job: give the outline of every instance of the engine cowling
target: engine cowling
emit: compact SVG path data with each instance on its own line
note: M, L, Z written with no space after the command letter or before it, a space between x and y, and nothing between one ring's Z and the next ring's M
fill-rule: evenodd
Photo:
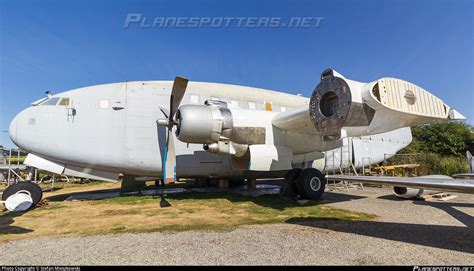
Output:
M221 104L213 104L208 101L206 105L184 105L179 108L176 114L177 124L176 135L180 141L191 143L210 144L219 141L222 137L229 138L232 131L233 125L232 113L227 107L225 103Z
M248 150L249 145L256 144L265 144L265 134L266 132L264 127L235 127L232 112L227 106L226 102L210 100L205 102L205 105L184 105L179 108L176 115L177 123L176 136L181 142L203 144L203 149L212 153L233 155L239 157L245 155Z
M396 196L400 198L411 199L415 199L419 197L423 194L424 190L422 189L411 188L403 187L393 187L393 192Z

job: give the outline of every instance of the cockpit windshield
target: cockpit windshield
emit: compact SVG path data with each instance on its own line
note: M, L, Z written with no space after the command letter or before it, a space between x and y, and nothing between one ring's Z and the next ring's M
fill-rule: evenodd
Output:
M38 104L41 105L47 105L52 106L57 105L62 106L66 106L70 105L70 98L66 97L53 97L45 100Z
M56 105L60 98L58 97L52 97L54 98L50 98L40 104L41 105Z

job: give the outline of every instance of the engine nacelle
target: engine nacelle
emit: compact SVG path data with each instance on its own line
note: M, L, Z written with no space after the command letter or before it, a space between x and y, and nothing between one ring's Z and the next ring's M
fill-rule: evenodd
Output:
M419 197L423 194L424 190L422 189L411 188L403 187L393 187L393 192L396 196L400 198L411 199L415 199Z
M310 116L315 126L321 134L321 139L325 141L333 140L337 140L341 138L341 131L343 127L352 126L366 126L370 124L375 114L375 110L363 103L357 101L362 99L356 95L361 94L353 91L354 87L349 85L350 82L333 70L329 69L323 72L321 76L321 81L313 92L310 102Z
M369 83L363 83L347 79L332 69L327 69L321 75L321 80L313 92L311 97L309 110L312 122L321 135L321 139L325 141L336 140L342 138L342 128L346 131L347 136L358 136L381 133L404 127L453 119L463 119L464 117L456 111L448 106L442 101L427 91L411 83L395 78L382 78Z
M223 138L229 138L233 127L232 113L227 107L225 103L216 105L210 103L207 105L184 105L179 108L176 114L177 124L176 135L179 140L188 143L209 144L218 142Z
M179 108L176 114L177 123L176 136L181 142L203 144L203 149L212 153L233 155L239 157L243 156L248 150L249 145L256 144L265 144L265 137L266 131L264 127L235 127L232 112L224 101L205 101L205 105L184 105Z

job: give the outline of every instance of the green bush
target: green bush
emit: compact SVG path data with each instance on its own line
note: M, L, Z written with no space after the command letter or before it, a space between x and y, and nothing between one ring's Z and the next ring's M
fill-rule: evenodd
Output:
M417 126L412 128L413 139L414 139L410 147L419 151L436 153L445 156L464 156L467 150L473 151L474 147L474 133L471 132L472 128L471 126L463 122L446 122L442 123L439 123L428 125Z
M395 156L388 160L388 165L405 164L418 164L421 166L417 169L417 173L419 176L428 175L434 175L438 174L450 176L457 173L462 173L467 171L467 166L466 161L464 157L442 156L436 153L427 152L418 153L418 154L403 156ZM401 170L396 172L398 174L402 174Z
M465 155L467 150L474 154L474 138L473 127L463 122L445 122L435 124L412 127L412 131L413 139L411 144L399 152L401 154L415 154L413 155L398 155L393 157L386 162L390 165L403 164L421 164L417 171L418 175L425 175L440 174L449 176L458 173L463 173L467 171L467 165Z
M467 172L467 164L465 160L461 158L457 157L443 157L443 158L440 162L440 174L442 174L450 176L457 173L462 173Z

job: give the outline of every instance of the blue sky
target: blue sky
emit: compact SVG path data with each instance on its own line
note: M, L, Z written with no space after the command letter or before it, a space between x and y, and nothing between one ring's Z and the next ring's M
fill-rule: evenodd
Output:
M47 89L55 93L83 86L130 80L168 80L177 75L188 77L192 80L228 83L299 93L309 96L318 82L322 70L331 66L349 78L368 82L384 76L397 77L414 83L430 91L466 116L470 124L474 123L473 67L474 63L473 34L473 1L340 1L161 1L38 1L0 0L0 131L8 129L9 122L15 114L43 95ZM141 28L136 24L123 28L128 13L140 13L147 18L162 17L280 17L284 20L293 17L325 17L319 27L297 28L247 28L243 27L213 28ZM7 134L0 132L0 141L2 145L12 146Z

